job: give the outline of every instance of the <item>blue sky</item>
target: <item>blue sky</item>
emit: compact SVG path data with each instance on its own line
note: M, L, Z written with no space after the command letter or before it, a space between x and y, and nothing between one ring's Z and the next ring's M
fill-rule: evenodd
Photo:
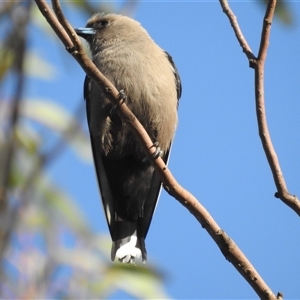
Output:
M275 294L282 291L287 299L300 298L300 265L299 216L273 196L276 190L258 135L254 103L254 74L234 35L232 28L217 1L169 2L141 2L137 6L133 17L139 21L157 43L171 54L181 75L183 92L179 107L179 125L173 145L169 166L171 171L180 184L196 196L212 215L220 226L239 246ZM224 299L237 298L241 299L258 298L250 287L231 264L227 262L214 242L191 214L175 200L163 191L146 241L149 263L158 266L166 275L165 288L171 298L195 299L214 298ZM300 196L300 150L299 127L300 105L300 38L300 3L289 3L296 23L288 28L275 19L273 24L266 66L265 85L266 106L269 128L290 193ZM49 41L48 37L37 37L40 33L33 30L32 47L47 60L56 65L56 80L38 83L32 82L27 91L29 97L42 97L52 99L71 111L82 101L82 85L85 74L67 54L61 54L61 45L54 40ZM78 158L72 150L67 150L49 170L51 177L75 199L92 227L98 232L108 234L99 196L93 165ZM258 51L263 16L264 12L260 4L255 1L235 1L230 4L254 54ZM88 17L75 15L70 9L67 13L74 27L83 27Z

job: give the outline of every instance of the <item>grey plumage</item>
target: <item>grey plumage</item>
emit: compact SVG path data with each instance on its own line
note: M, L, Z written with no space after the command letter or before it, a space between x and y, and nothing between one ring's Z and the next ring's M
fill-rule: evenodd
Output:
M148 160L145 160L145 154L138 141L116 112L112 111L113 106L104 93L93 81L86 77L84 85L84 95L86 100L88 124L90 132L94 161L106 217L113 243L111 256L113 261L116 257L122 262L134 262L135 258L141 255L144 262L147 257L144 239L145 240L157 202L161 187L161 181ZM98 13L89 20L85 28L76 29L77 33L88 41L92 54L93 61L103 74L115 85L118 90L123 90L127 96L126 103L145 128L153 142L158 142L162 153L162 158L167 162L172 140L176 129L178 100L181 95L181 82L176 68L170 55L157 46L145 30L135 20L121 15L109 14L105 15Z

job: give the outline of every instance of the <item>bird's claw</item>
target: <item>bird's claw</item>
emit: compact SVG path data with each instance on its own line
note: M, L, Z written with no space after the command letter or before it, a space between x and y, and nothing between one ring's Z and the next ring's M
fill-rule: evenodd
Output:
M162 156L162 152L163 153L159 146L159 144L160 143L156 142L150 147L150 149L154 147L156 148L155 152L151 154L151 159L155 159L159 157L160 156Z
M143 159L143 163L144 162L148 160L149 161L153 159L154 160L161 156L162 156L163 152L160 148L158 142L155 142L149 149L156 147L154 148L156 148L155 152L150 155L148 156L150 157L146 157Z
M125 103L126 99L127 99L127 95L126 95L124 90L120 90L117 98L118 102L118 104L116 104L112 107L110 111L110 115L112 115L115 111L117 107L124 103Z

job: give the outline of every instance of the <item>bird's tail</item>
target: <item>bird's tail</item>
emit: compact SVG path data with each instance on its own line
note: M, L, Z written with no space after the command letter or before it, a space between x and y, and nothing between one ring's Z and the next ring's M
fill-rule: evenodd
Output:
M136 234L136 230L132 235L124 238L113 241L111 252L111 257L112 261L114 261L116 257L120 262L127 263L135 263L136 259L140 259L141 258L143 263L146 263L147 257L147 253L146 251L144 238L139 238Z

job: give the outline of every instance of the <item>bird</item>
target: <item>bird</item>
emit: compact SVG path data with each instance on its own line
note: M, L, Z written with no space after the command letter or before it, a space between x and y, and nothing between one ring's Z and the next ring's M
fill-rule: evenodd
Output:
M95 168L106 219L112 240L111 257L112 262L117 258L121 263L134 263L138 260L147 261L147 254L145 241L161 190L161 181L143 150L139 142L123 120L119 116L103 90L92 80L86 75L84 83L84 97L86 101L86 111ZM173 139L178 121L178 105L182 90L181 79L171 56L157 45L140 23L129 17L118 14L95 13L88 21L85 27L75 29L76 33L87 41L90 49L93 62L97 67L111 82L117 89L126 95L125 102L143 126L157 148L157 152L167 164Z

